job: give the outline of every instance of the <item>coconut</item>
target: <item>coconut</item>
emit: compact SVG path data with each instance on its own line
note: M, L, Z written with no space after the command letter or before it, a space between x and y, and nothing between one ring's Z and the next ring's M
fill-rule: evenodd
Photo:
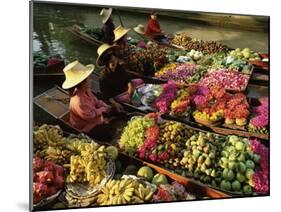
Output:
M144 166L140 168L137 173L137 176L143 177L147 179L149 181L151 181L153 177L153 172L151 168L147 166Z
M161 174L159 174L159 173L155 175L152 180L152 183L156 185L167 184L168 184L168 181L165 175Z
M232 182L231 186L233 191L240 191L241 187L241 185L239 181L235 180L236 181Z

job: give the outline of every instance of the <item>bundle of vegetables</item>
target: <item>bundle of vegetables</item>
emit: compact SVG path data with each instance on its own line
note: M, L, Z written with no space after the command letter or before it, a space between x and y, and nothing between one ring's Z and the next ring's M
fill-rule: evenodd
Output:
M235 91L243 91L246 89L249 79L249 75L244 74L234 71L222 68L223 69L213 70L207 74L200 80L199 85L204 86L210 87L215 86L223 86L225 89Z
M39 51L40 52L35 52L33 55L33 62L34 68L43 67L47 67L47 62L49 57L45 54L44 53Z
M247 101L246 96L242 93L237 93L235 94L230 96L226 103L224 110L225 123L228 124L233 124L235 120L236 125L241 126L243 126L247 124L247 119L250 113L249 110L249 105Z
M178 92L177 97L172 103L171 106L171 114L174 115L179 115L183 116L188 114L189 110L190 100L190 96L187 88L183 88Z
M181 34L176 34L172 41L171 40L172 44L174 44L183 47L185 50L190 51L193 49L197 51L200 51L205 54L210 54L218 52L225 52L229 51L229 47L227 47L227 46L214 41L206 41L193 39L186 34L184 33L179 33Z
M178 63L174 64L175 63L171 64L170 64L166 67L165 67L155 74L158 78L165 80L170 80L182 83L186 82L197 70L197 66L193 64L186 63L182 64Z
M269 165L268 157L269 155L268 148L267 148L256 139L253 139L249 141L251 145L251 150L256 154L260 156L260 160L259 161L260 165L255 172L251 180L252 184L254 188L254 191L264 193L268 193L269 189L269 170L268 163Z
M184 186L175 181L171 183L173 184L167 184L158 186L156 193L153 196L153 202L160 202L164 201L165 202L169 201L188 200L193 200L197 198L193 195L187 192Z
M169 80L169 82L163 85L163 90L161 95L155 99L154 103L154 107L161 113L167 113L170 109L171 104L176 97L178 88L176 84L174 82L170 82Z
M152 74L158 69L162 68L168 61L166 57L166 50L163 48L158 48L148 47L145 49L140 49L131 53L129 56L128 60L128 64L132 69L133 70L141 73L145 73Z
M64 171L63 167L56 164L54 162L46 161L38 157L34 157L33 160L33 203L36 204L43 200L44 199L50 197L54 195L60 190L64 187Z
M129 121L127 126L124 129L121 136L119 144L121 149L122 149L127 153L131 155L135 154L135 153L144 143L145 142L146 130L151 127L155 125L155 119L148 117L135 117L133 120Z
M82 32L86 33L92 37L97 40L101 40L102 36L102 33L101 28L97 27L90 27L86 25L82 26L80 26L81 32Z
M250 120L249 127L248 125L248 129L250 132L263 133L261 134L268 133L267 129L268 127L268 113L269 115L268 106L268 98L265 98L261 100L261 105L253 109L253 116Z
M262 61L261 60L261 59L258 53L255 52L250 50L249 48L244 48L241 52L241 49L240 48L236 48L236 49L229 52L229 55L243 60Z
M168 50L167 51L167 57L169 62L173 62L177 61L178 58L182 56L188 56L186 51L182 50L170 49Z

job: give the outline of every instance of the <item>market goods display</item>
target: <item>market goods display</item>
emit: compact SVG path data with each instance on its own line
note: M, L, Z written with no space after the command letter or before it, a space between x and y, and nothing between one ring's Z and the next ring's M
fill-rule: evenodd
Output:
M214 41L209 41L197 40L193 39L186 34L184 33L179 33L181 34L176 34L171 42L171 43L184 48L185 50L190 51L193 49L197 51L200 51L204 53L205 54L210 54L218 52L227 52L229 49L230 48L225 45L221 44Z
M71 142L67 147L77 154L71 154L70 161L70 171L67 177L67 183L88 183L89 187L93 187L100 184L102 180L106 177L107 159L107 154L105 146L92 142L91 143L87 143L80 140L76 140Z
M235 57L235 58L239 58L243 60L260 61L261 61L261 58L258 53L257 53L253 51L248 48L244 48L242 51L240 48L236 48L236 49L229 52L229 55Z
M268 98L264 98L260 101L261 103L261 105L254 108L253 111L252 118L251 118L249 123L248 130L251 132L265 134L269 133L268 132L268 125L269 121L268 116L269 112L268 105Z
M144 117L133 117L135 118L130 121L129 121L127 126L124 129L121 137L120 140L121 149L124 149L125 152L131 155L132 154L142 145L143 145L145 137L146 131L148 128L152 127L155 123L154 119L148 117L142 118Z
M225 89L233 91L243 91L246 89L249 79L249 75L240 73L235 71L231 71L226 69L217 69L219 70L214 70L207 74L199 81L199 85L204 86L210 87L215 86L223 86Z
M183 83L187 82L190 77L197 71L197 66L193 64L186 63L180 64L182 63L175 63L177 64L172 63L164 67L157 72L155 74L156 77L160 79L166 80L170 80L178 82Z
M156 70L162 68L168 61L166 57L166 52L165 48L153 47L149 47L145 49L140 49L132 52L129 56L128 60L128 64L133 71L138 72L144 74L148 74L153 75L155 71Z
M97 201L98 205L110 205L129 204L133 204L149 202L151 201L153 195L153 191L152 188L142 184L136 180L129 178L125 178L127 179L115 180L109 180L106 184L101 190L101 194L98 195L98 197Z
M44 159L49 161L53 161L58 164L62 165L68 163L71 155L71 151L67 148L67 138L63 136L63 134L62 130L58 127L44 124L39 127L35 127L34 130L33 135L34 151L34 155L38 156Z
M180 184L175 181L170 184L160 185L157 189L156 193L153 196L153 202L166 202L170 201L187 200L194 200L197 198L194 195L187 192L183 185Z
M191 102L189 93L187 88L184 88L178 91L176 99L172 102L171 107L171 113L169 114L176 116L187 116L189 115L190 107L190 102Z
M61 59L60 55L48 56L44 53L40 51L39 52L35 52L33 55L33 61L34 71L43 69L41 68L46 68L51 66L62 62L62 57Z
M33 203L39 205L43 199L44 200L45 200L52 197L52 196L56 196L57 193L63 189L64 185L64 169L63 167L56 164L54 162L46 161L38 157L34 157L33 160Z

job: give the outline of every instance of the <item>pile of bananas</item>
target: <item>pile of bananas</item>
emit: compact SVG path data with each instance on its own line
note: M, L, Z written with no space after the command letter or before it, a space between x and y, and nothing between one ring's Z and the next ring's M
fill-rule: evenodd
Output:
M68 163L71 155L71 151L67 148L67 138L63 137L63 133L61 129L57 127L44 124L39 127L35 128L33 133L34 149L34 154L39 157L49 161L53 161L57 164L63 164Z
M113 180L108 181L104 188L101 190L101 194L98 195L97 203L100 205L108 205L129 204L134 204L148 202L152 200L153 194L152 188L148 187L145 187L140 183L136 180L128 178L129 179Z
M96 143L86 143L81 140L77 140L68 144L68 148L77 154L70 157L70 173L67 178L67 182L72 183L88 183L90 187L93 187L101 183L101 182L106 176L107 154L105 150L105 146L101 146Z

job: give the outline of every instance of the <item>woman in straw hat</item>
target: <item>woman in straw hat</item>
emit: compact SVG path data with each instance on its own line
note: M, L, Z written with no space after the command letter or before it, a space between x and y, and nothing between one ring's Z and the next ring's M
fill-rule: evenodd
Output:
M70 117L69 121L72 126L77 129L94 137L101 139L110 139L112 135L111 130L108 124L108 120L104 116L104 114L109 112L110 108L107 104L102 101L97 99L94 95L91 90L92 83L92 79L91 75L94 70L95 66L91 64L86 66L85 66L78 61L74 61L66 66L63 70L66 78L62 86L64 90L65 89L69 91L70 97Z
M123 110L123 107L117 101L126 102L130 102L130 98L132 95L135 87L143 83L142 79L132 79L126 70L125 66L121 63L119 59L115 53L119 46L113 45L111 46L107 44L103 44L98 48L98 52L97 65L100 66L104 66L101 76L100 81L100 87L103 94L104 98L109 100L109 101L119 112ZM127 91L128 93L120 98L114 98L118 95Z
M120 25L114 31L114 36L115 36L114 40L114 44L119 46L119 49L118 56L121 60L126 61L130 53L130 47L127 40L127 33L131 30L126 28L125 28Z
M103 25L102 30L102 42L110 44L113 44L114 38L114 32L113 32L115 28L112 18L111 19L112 13L112 8L107 9L103 8L100 13L100 17L101 15Z

